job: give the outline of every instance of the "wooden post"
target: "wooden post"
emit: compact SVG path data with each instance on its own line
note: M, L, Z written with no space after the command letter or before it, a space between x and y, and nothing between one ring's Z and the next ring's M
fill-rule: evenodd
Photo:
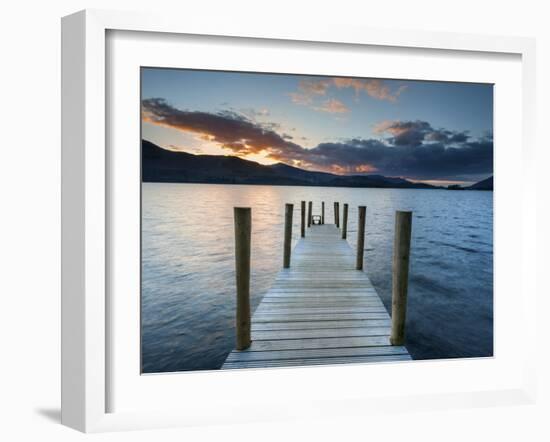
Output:
M347 237L347 231L348 211L348 204L346 203L344 203L343 208L343 215L342 234L342 239L346 239Z
M321 224L325 225L325 204L323 200L322 205L321 220Z
M339 227L339 204L338 202L334 202L334 214L335 224L338 229Z
M305 201L301 201L301 236L302 238L305 237L305 226L306 208L306 203Z
M283 268L290 268L291 249L292 235L293 213L293 204L286 204L285 209L285 216L284 239L284 257Z
M412 212L408 211L397 211L395 219L395 229L392 282L392 327L390 341L392 345L403 345L405 341L405 329L407 302L409 263L412 222Z
M311 227L312 219L312 201L309 201L308 206L308 227Z
M251 343L250 306L250 264L251 242L251 208L234 207L235 242L236 276L237 301L236 306L236 350L242 350L247 349Z
M356 266L356 270L363 270L364 248L365 233L366 211L366 206L358 206L358 226L357 243Z

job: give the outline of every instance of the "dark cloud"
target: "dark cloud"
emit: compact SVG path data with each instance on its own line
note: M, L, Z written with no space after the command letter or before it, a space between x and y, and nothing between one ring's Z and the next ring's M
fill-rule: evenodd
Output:
M460 132L441 129L434 129L428 122L418 120L414 121L384 121L376 125L374 129L376 133L385 134L390 134L388 141L392 144L399 146L418 146L426 142L438 142L446 144L463 143L467 141L469 137L466 131Z
M461 143L465 142L470 138L466 131L462 132L453 133L450 137L449 136L448 142L455 143Z
M142 100L142 110L143 120L156 124L195 133L210 141L220 144L221 146L239 154L267 152L272 158L282 161L293 155L300 154L303 148L280 135L273 129L279 126L273 123L261 125L234 111L229 110L219 112L215 114L206 112L182 110L177 109L171 106L163 99L154 98Z
M444 143L462 143L466 142L469 138L467 131L459 132L455 132L447 130L433 130L427 133L425 137L425 141L432 141Z
M486 139L465 143L456 147L450 147L440 143L428 143L420 145L392 145L376 140L353 140L341 143L323 143L310 150L312 163L323 168L328 167L336 161L340 168L347 173L361 172L365 165L370 165L377 171L385 175L396 176L404 176L419 179L449 179L461 177L492 174L493 166L493 142Z
M290 135L277 133L277 125L252 121L241 114L231 111L215 113L181 110L174 108L161 99L149 99L142 102L143 120L153 123L195 133L241 156L261 153L274 160L310 169L342 173L357 173L374 172L391 176L402 176L418 179L460 179L466 177L490 175L493 170L493 141L490 133L479 139L472 139L467 133L434 128L426 121L385 121L375 126L375 132L381 135L382 139L364 139L358 138L336 142L321 143L312 149L307 149L293 142Z

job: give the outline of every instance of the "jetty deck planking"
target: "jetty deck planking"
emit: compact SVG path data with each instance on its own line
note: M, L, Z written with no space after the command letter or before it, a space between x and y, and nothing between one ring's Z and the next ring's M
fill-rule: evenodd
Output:
M391 320L382 302L365 272L355 269L356 255L346 240L342 239L340 230L334 225L322 225L308 227L305 238L300 238L291 255L290 268L281 270L251 318L252 344L245 350L232 350L221 369L276 367L382 362L410 360L410 356L405 346L394 346L390 345Z

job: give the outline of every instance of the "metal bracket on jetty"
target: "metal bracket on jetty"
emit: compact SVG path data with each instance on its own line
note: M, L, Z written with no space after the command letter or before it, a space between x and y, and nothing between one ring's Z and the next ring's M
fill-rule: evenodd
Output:
M342 222L340 226L340 203L334 201L334 224L325 224L325 203L321 203L321 215L313 215L313 202L308 202L306 215L306 201L301 201L301 237L291 251L294 204L285 204L285 214L283 267L251 318L250 309L250 247L252 216L250 208L234 208L237 303L236 318L236 349L229 354L221 369L322 365L412 360L404 345L412 212L396 211L392 285L392 312L390 317L376 291L363 269L365 240L366 206L358 206L358 226L356 251L347 242L348 204L343 205Z

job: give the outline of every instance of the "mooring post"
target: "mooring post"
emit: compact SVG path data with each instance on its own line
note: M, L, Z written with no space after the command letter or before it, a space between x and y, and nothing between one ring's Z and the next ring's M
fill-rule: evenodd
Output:
M358 206L358 226L357 243L356 266L356 270L363 270L364 247L365 233L366 211L366 206Z
M395 218L395 229L392 282L392 325L390 341L392 345L403 345L405 341L405 328L407 304L408 279L410 255L410 248L412 225L412 212L408 211L397 211Z
M342 234L342 239L346 239L347 237L347 231L348 211L348 204L346 203L344 203L343 208L343 215Z
M323 200L322 205L321 220L321 224L325 225L325 204Z
M312 201L309 201L308 206L308 227L310 227L312 222Z
M237 299L236 306L236 350L242 350L247 349L251 343L250 306L250 267L251 245L251 208L235 207L234 212L235 240L236 280Z
M292 235L293 213L293 204L286 204L285 209L285 216L284 239L284 257L283 268L290 268L291 250Z
M338 229L339 227L339 202L334 202L334 214L335 224Z
M305 237L305 226L306 208L306 203L305 201L301 201L301 236L302 238Z

